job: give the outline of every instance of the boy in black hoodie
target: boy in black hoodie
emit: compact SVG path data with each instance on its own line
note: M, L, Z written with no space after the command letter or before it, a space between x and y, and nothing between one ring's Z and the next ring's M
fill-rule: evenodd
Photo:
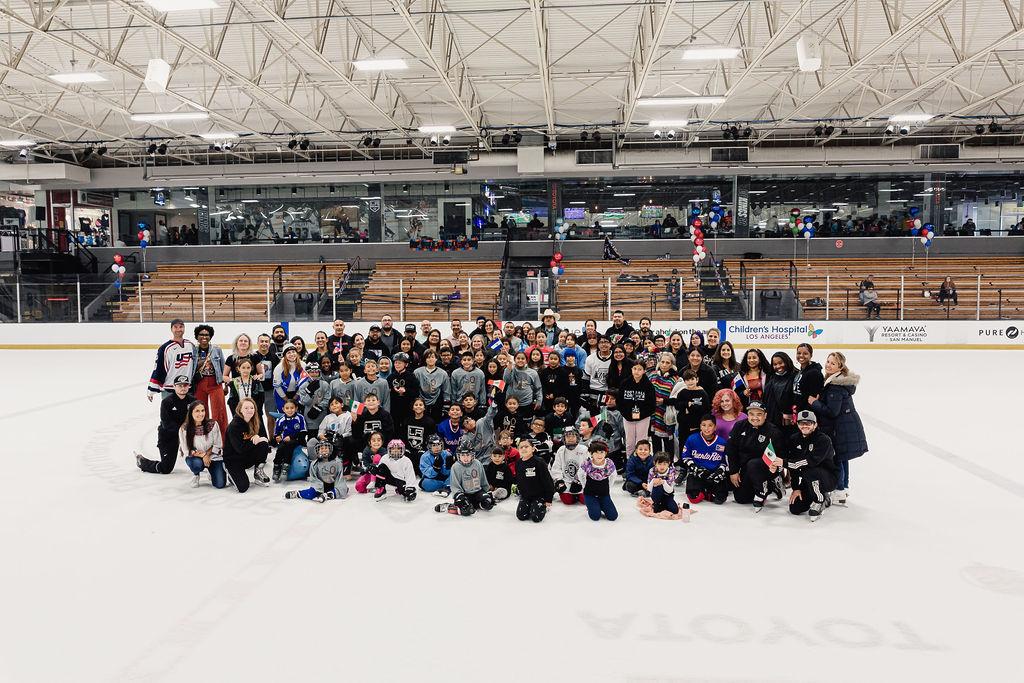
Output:
M389 443L394 437L395 433L394 424L390 413L382 408L377 394L371 392L365 396L361 411L356 409L357 414L353 422L352 433L353 439L360 448L368 444L369 436L374 432L381 432L384 444Z
M554 399L551 412L544 419L544 430L551 436L553 449L557 449L562 444L562 434L567 427L571 427L575 425L575 414L570 411L569 406L569 402L566 397L559 396Z
M555 489L553 480L546 464L535 456L534 447L528 439L522 437L518 444L520 459L516 474L516 485L520 498L516 513L517 518L521 521L531 520L536 523L543 521L548 509L552 504Z
M506 461L504 449L496 446L491 452L490 459L484 466L484 470L493 498L498 502L511 496L514 479L511 469Z

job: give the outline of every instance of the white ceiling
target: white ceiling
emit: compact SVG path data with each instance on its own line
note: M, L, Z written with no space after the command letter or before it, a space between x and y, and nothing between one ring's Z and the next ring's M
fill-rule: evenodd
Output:
M233 157L283 144L291 133L308 135L315 148L356 149L365 132L379 133L385 147L425 146L419 125L453 124L470 140L483 128L499 134L508 126L575 135L583 127L599 127L604 132L646 133L650 118L690 118L690 131L717 130L723 121L753 125L756 144L810 129L820 119L855 133L879 127L890 114L921 112L938 115L919 135L934 131L969 139L980 116L1000 116L1009 129L1024 97L1021 0L872 0L684 1L660 0L218 0L220 9L159 14L142 0L7 1L0 14L0 136L82 146L103 140L112 155L137 158L148 143L140 138L176 138L171 156L202 163L208 144L190 136L216 130L244 134ZM637 96L726 95L724 105L661 109L634 108ZM129 121L131 112L209 110L210 121L153 125ZM725 45L743 48L740 59L720 62L684 62L679 55L692 40L696 46ZM149 58L160 57L175 65L166 94L153 96L141 84ZM803 34L821 41L824 61L821 71L804 74L798 70L795 42ZM406 59L408 70L369 75L353 70L351 61L375 56ZM72 70L72 58L78 70L99 71L107 82L66 86L50 81L49 74Z

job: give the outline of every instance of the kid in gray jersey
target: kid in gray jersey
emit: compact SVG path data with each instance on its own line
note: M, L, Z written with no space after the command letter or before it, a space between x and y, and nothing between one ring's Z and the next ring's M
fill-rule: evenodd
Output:
M465 351L461 356L460 360L461 366L453 371L450 379L452 401L460 400L469 393L476 397L478 405L486 405L486 379L482 370L474 367L473 354Z
M310 473L314 479L315 485L301 490L285 492L285 499L302 499L322 503L328 500L343 499L348 496L349 490L343 474L343 464L342 459L336 456L333 439L325 438L318 442L316 456L310 467Z
M490 491L484 467L476 457L475 451L459 446L456 461L451 468L450 485L453 495L453 502L436 505L434 511L463 516L472 515L477 509L489 510L493 508L495 501Z

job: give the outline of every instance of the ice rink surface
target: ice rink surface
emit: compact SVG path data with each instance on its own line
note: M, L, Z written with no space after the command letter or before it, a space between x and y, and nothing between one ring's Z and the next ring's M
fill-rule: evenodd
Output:
M1 590L0 679L7 681L259 681L298 680L743 681L981 680L1019 677L1019 634L1024 605L1024 483L1021 440L1009 438L1017 416L1024 353L1009 351L873 351L848 351L849 364L863 376L856 398L872 452L852 463L850 507L833 507L814 525L773 501L756 517L749 506L700 504L691 524L642 518L628 496L617 490L618 521L593 523L581 508L556 503L542 525L517 522L512 500L467 519L435 514L433 496L375 503L366 495L319 505L282 498L296 483L237 492L191 487L183 461L169 476L142 474L134 465L133 448L154 457L158 406L144 401L151 351L0 351L5 387L0 415L7 480L0 500Z

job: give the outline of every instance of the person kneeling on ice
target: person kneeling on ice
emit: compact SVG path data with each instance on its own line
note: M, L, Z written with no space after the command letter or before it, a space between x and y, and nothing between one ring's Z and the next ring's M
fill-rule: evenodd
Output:
M504 500L512 494L514 483L514 474L506 461L504 448L496 447L491 451L489 462L483 467L489 484L491 492L496 501ZM523 437L529 441L529 437Z
M401 495L407 503L415 500L417 493L415 486L416 476L414 469L410 460L405 457L405 443L399 439L392 439L387 445L387 456L369 468L369 472L375 476L375 486L374 501L380 501L385 498L387 486L393 486L396 494Z
M792 514L797 515L808 512L811 522L817 521L825 508L831 505L829 493L834 490L838 479L839 469L832 443L828 436L817 430L817 419L815 413L809 410L798 412L797 419L798 433L790 437L785 463L791 474L792 493L789 502L789 509Z
M661 451L654 458L654 465L649 470L647 486L652 504L652 512L656 514L666 510L674 515L679 513L679 509L674 497L674 489L675 471L671 463L673 458L667 452Z
M370 435L368 445L363 451L360 457L360 466L362 473L356 481L355 488L358 493L363 494L375 488L375 476L372 471L373 467L380 463L385 456L383 437L380 432L375 432Z
M419 467L422 477L419 485L421 489L441 497L447 497L451 492L449 480L454 458L450 452L444 448L444 443L439 435L434 434L427 438L427 449L420 458Z
M747 418L736 423L729 437L726 448L729 476L735 502L742 504L752 504L757 512L762 509L769 494L772 490L780 501L784 495L785 489L781 456L784 452L785 442L781 430L767 420L767 413L763 402L752 401L747 408Z
M648 475L655 463L651 456L651 445L647 439L642 439L637 442L634 453L627 460L625 472L625 479L622 489L634 496L649 497Z
M579 443L579 434L576 429L569 427L563 433L564 444L557 450L551 470L551 474L561 501L566 504L584 503L583 487L585 482L585 476L581 469L582 462L587 458L588 452L586 447Z
M707 414L700 420L700 431L688 437L681 455L682 465L687 469L685 494L691 504L696 504L708 499L717 504L724 503L728 494L726 450L726 442L716 434L716 421L713 415Z
M472 515L476 510L481 509L488 511L492 509L495 503L494 498L490 492L486 475L482 464L476 459L474 451L465 447L460 447L457 453L457 458L451 469L451 487L453 495L453 503L442 503L435 506L435 511L464 516Z
M315 482L319 482L320 490L314 486L301 490L285 492L285 499L302 499L320 503L330 500L347 498L349 490L344 478L344 462L337 454L341 449L335 449L335 434L331 432L318 442L314 460L311 465L310 472Z
M610 521L615 521L619 516L610 494L610 483L616 472L615 464L608 458L608 446L602 441L593 441L589 447L590 457L583 461L581 469L585 477L585 484L583 490L585 503L589 517L594 521L599 521L602 515Z
M546 463L535 455L535 447L528 438L524 437L518 441L518 449L520 453L520 460L516 475L516 486L520 499L516 512L517 519L521 521L531 520L536 523L543 521L548 509L552 504L555 486Z

